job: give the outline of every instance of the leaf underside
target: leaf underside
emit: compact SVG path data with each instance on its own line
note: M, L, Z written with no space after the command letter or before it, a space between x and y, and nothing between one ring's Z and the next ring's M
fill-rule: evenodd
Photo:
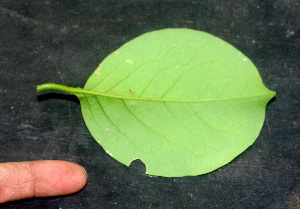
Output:
M264 86L261 78L256 68L248 58L234 47L218 38L204 32L187 29L165 29L144 34L128 42L107 57L99 66L87 81L84 89L93 92L100 92L100 95L76 93L80 101L84 120L91 134L107 153L120 162L128 166L134 159L139 159L146 165L146 174L170 177L199 175L210 172L228 163L254 143L263 125L267 103L276 94Z

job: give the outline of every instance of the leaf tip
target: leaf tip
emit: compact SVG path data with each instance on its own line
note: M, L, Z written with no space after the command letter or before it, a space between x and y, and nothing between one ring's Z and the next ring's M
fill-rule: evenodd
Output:
M270 91L270 95L269 93L270 97L270 100L276 96L276 92L271 90Z

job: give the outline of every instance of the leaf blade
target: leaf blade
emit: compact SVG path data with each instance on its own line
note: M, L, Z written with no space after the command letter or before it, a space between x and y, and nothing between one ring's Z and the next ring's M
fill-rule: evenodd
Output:
M168 29L145 34L127 43L105 59L98 68L98 72L102 72L104 76L94 73L88 81L84 88L129 97L123 104L117 107L109 108L114 102L105 105L109 115L115 115L114 120L118 126L122 126L122 132L127 133L133 144L138 144L134 149L132 156L123 160L125 153L114 158L128 166L133 159L141 159L146 165L148 174L154 175L171 176L197 175L209 172L229 162L253 143L257 137L264 120L264 108L268 101L273 97L274 93L266 88L263 84L259 74L252 62L244 55L232 46L221 40L206 33L183 29ZM102 146L114 153L123 153L122 149L101 142ZM125 147L128 142L120 140L121 147ZM237 148L230 148L229 143L235 144ZM143 147L147 147L149 152L143 152ZM204 162L211 162L202 166L198 165ZM137 100L131 100L130 97L136 96ZM131 93L128 89L133 89L135 93ZM250 116L245 110L251 110ZM120 122L118 118L127 118ZM193 160L186 160L189 155ZM154 164L154 162L160 162L159 166ZM230 55L219 57L225 53ZM210 50L216 47L220 50ZM118 109L117 115L113 112ZM232 138L238 139L232 142ZM254 111L252 106L257 107ZM228 140L224 142L224 137ZM195 162L190 164L188 161ZM241 138L245 140L237 140Z

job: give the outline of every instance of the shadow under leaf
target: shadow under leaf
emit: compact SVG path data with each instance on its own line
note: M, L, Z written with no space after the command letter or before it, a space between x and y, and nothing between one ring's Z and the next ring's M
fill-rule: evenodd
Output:
M54 99L56 100L58 99L61 100L65 100L75 102L79 104L80 104L79 100L75 95L69 94L64 94L52 93L48 93L46 94L38 95L37 97L37 101L40 102L44 102L42 101Z

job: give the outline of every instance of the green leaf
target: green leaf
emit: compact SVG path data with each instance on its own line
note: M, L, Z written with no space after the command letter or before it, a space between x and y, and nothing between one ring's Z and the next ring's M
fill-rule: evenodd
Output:
M139 159L146 164L146 174L170 177L205 174L212 171L228 163L254 143L259 134L264 121L266 105L271 98L275 96L275 92L269 90L263 85L262 80L255 66L246 56L229 44L207 33L188 29L165 29L144 34L128 42L107 57L90 77L83 89L66 87L55 84L45 84L38 87L38 91L49 89L55 89L73 93L78 96L80 101L84 120L91 134L107 153L120 162L128 166L133 160Z

